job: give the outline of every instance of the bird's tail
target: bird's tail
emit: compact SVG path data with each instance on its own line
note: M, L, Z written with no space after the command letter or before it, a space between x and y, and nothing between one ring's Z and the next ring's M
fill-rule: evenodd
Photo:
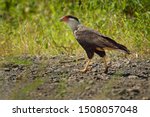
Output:
M118 44L118 49L119 49L128 54L131 54L129 50L127 49L128 48L121 44Z

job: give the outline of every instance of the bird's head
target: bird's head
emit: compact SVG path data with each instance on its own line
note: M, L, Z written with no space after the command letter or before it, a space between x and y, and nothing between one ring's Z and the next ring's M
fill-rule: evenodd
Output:
M70 15L66 15L68 16L63 16L61 19L60 17L60 21L66 22L70 27L73 31L77 29L77 27L80 23L78 19L78 18L75 17Z

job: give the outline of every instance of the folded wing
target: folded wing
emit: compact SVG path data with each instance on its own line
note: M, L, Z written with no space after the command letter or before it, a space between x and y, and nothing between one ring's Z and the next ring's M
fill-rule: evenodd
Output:
M82 27L79 28L75 35L80 44L83 45L83 43L87 45L91 45L92 47L104 49L117 49L121 50L126 53L129 54L130 54L130 52L124 45L120 44L108 37L100 34L99 32L92 30L82 26Z

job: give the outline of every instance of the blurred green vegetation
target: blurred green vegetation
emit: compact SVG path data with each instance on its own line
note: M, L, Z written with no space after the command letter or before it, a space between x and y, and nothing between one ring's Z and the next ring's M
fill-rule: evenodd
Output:
M136 52L142 55L145 54L145 55L150 53L150 4L149 0L94 0L1 0L0 3L0 56L13 55L29 54L34 55L47 55L64 53L69 54L73 54L77 52L81 49L74 38L70 29L66 25L61 22L59 22L59 18L65 15L69 14L74 15L79 18L82 23L87 26L97 30L103 34L111 37L118 42L123 44L127 46L132 52Z

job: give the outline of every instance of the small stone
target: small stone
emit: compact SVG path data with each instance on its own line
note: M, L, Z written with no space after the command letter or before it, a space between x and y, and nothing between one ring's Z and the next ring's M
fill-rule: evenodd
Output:
M11 76L10 76L9 80L15 82L16 82L16 75L14 74Z
M150 63L150 60L145 61L148 63Z
M91 73L94 75L92 76L97 76L98 73L96 72Z
M137 65L138 64L134 64L130 67L136 67Z
M131 79L137 79L139 77L134 75L129 75L128 78Z
M92 72L98 72L98 71L95 67L94 69L93 67Z
M124 77L126 77L130 75L129 71L125 71L123 74Z
M10 68L4 68L4 71L8 72L9 70L10 72Z
M109 70L107 74L108 75L112 75L116 72L113 70Z
M41 90L41 88L39 87L37 87L37 90Z
M131 64L131 61L128 60L126 63L127 65Z
M126 94L127 90L125 89L120 89L122 90L118 91L118 94L122 95Z
M132 93L133 91L135 95L139 94L140 92L139 88L135 88L131 90Z
M13 67L11 68L17 68L19 66L15 64L11 66Z
M144 97L141 99L146 100L150 100L150 97Z
M59 79L58 78L54 78L53 81L53 82L58 83L59 81Z
M92 88L89 86L84 89L86 90L90 90Z
M78 79L79 84L84 84L85 82L85 80L83 79Z
M20 68L17 67L12 70L16 71Z
M63 71L59 68L55 70L53 71L55 72L59 72Z
M89 83L90 85L94 84L94 80L90 80Z
M19 68L20 70L24 70L25 69L24 66L20 65Z

